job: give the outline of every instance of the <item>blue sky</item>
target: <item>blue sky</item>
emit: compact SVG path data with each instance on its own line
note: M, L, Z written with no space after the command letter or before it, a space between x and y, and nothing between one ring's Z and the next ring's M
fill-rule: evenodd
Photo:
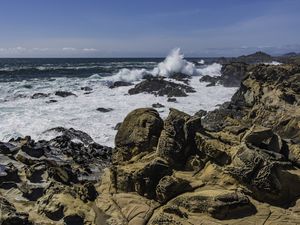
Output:
M300 52L300 1L296 0L177 0L56 0L2 0L0 7L0 57L116 57L165 56L172 48L180 47L186 56L233 56L251 53L257 50L261 50L273 54L279 54L291 51Z

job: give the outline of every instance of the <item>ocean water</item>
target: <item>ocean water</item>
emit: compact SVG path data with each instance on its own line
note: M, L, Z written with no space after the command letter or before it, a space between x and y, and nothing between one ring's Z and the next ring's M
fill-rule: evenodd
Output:
M166 106L157 110L164 119L168 114L169 108L173 107L190 114L194 114L201 109L208 110L213 110L217 105L229 100L237 88L226 88L222 86L206 87L206 83L200 83L199 78L204 75L220 76L221 64L213 63L213 59L185 59L178 49L174 49L166 58L114 59L0 59L0 141L7 141L14 137L29 135L35 139L49 139L59 134L44 132L48 129L59 126L78 129L86 132L98 143L109 146L114 146L115 127L117 123L121 122L127 114L135 108L150 107L154 103L160 103ZM177 97L177 103L167 102L167 97L158 97L148 94L128 95L128 91L132 86L110 89L109 85L113 82L119 80L132 82L134 84L138 83L145 74L169 76L173 72L183 72L192 76L190 84L197 92L189 93L187 97ZM54 95L54 91L69 91L77 95L64 98ZM30 97L36 93L47 93L48 97L36 99ZM104 113L97 111L98 107L113 108L110 112ZM91 92L81 90L82 86L92 88ZM51 99L58 102L48 103Z

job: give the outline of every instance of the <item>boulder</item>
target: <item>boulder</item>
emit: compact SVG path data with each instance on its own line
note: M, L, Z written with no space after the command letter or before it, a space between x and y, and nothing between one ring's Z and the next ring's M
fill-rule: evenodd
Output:
M151 108L140 108L142 109L137 109L128 114L122 123L117 132L115 140L115 144L116 148L114 157L116 157L117 161L129 160L133 156L138 154L138 153L146 151L146 152L153 151L157 144L161 131L163 127L163 122L159 115L157 111Z
M194 153L195 149L195 144L193 139L197 130L201 128L201 119L198 117L192 117L187 114L172 108L171 108L168 116L164 123L164 128L160 136L157 147L157 154L161 157L167 161L172 165L182 166L189 155Z

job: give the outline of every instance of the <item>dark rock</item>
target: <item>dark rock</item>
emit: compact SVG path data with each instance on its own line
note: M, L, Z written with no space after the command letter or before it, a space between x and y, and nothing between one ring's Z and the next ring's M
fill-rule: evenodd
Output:
M156 103L152 104L152 107L155 108L161 108L165 107L165 106L159 103Z
M105 112L109 112L113 110L112 108L104 108L100 107L100 108L95 109L100 112L107 113Z
M87 92L94 90L90 87L86 86L87 87L81 87L81 90L85 91L89 91Z
M169 97L183 97L188 95L185 93L191 93L196 91L191 87L186 85L175 83L168 81L167 81L162 78L158 77L154 77L146 80L144 80L128 91L129 94L132 95L140 93L148 93L156 95L163 96L165 95Z
M44 187L40 185L36 185L25 183L26 184L22 184L19 188L21 192L22 192L24 197L31 201L35 201L41 197L43 197L42 196L44 192Z
M113 88L115 88L123 86L129 86L134 85L132 83L123 81L118 81L114 82L111 86L108 87L112 89Z
M65 217L64 217L63 221L64 219L64 224L67 225L84 225L84 219L80 216L76 214L74 215L69 215Z
M56 90L55 95L62 97L74 96L76 97L78 96L74 94L74 93L66 91L57 91Z
M0 196L0 200L1 212L0 221L1 225L33 225L33 223L28 220L28 216L29 217L27 213L23 213L17 212L16 207L15 209L14 205L7 201L4 197Z
M163 160L159 159L157 159L148 164L142 169L134 173L133 177L133 181L135 189L135 191L141 195L151 199L155 199L156 197L156 188L159 182L164 176L171 175L172 171L169 167ZM162 196L161 195L162 200L164 200ZM162 188L161 189L163 192Z
M73 139L77 139L81 141L83 142L81 143L88 144L93 143L94 141L88 134L82 131L74 129L73 128L67 129L63 127L56 127L45 131L45 133L47 132L51 132L56 131L54 132L62 133L62 135L67 137L72 140Z
M216 85L219 80L219 78L217 77L212 77L208 75L206 75L202 76L199 80L201 82L205 82L210 83L206 85L207 87L214 86Z
M18 147L13 145L13 144L10 143L0 142L0 153L3 154L15 154L19 149Z
M45 98L50 96L50 94L48 93L36 93L31 96L32 99Z
M48 101L45 102L49 104L50 103L54 103L58 102L58 101L54 99L51 99Z
M170 102L177 102L177 99L175 98L168 98L167 101Z
M190 80L191 76L186 74L180 73L174 73L170 75L170 78L183 82L187 84L189 83L189 78Z
M234 63L226 64L222 65L221 74L220 78L219 76L220 84L221 84L226 87L239 87L246 74L248 67L249 66L245 63L239 63L241 62L236 63L232 62Z
M119 124L118 122L114 128L114 130L119 130L120 127L122 123L120 121Z
M201 118L207 115L207 111L201 109L200 111L199 109L199 111L195 113L195 117L196 116Z

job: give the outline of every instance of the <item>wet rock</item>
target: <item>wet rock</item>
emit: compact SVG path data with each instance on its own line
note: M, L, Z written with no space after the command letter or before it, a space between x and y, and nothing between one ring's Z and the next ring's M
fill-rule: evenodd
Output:
M203 110L199 110L199 111L195 113L195 117L196 116L201 118L207 115L207 111Z
M220 78L219 76L220 84L221 84L226 87L239 87L241 82L245 76L248 68L248 65L245 63L237 62L233 62L231 63L222 65L221 74Z
M187 92L188 93L196 92L195 91L192 87L185 85L172 82L164 80L163 78L157 77L152 77L152 78L145 80L144 80L128 91L129 94L132 95L140 93L148 93L160 96L164 96L165 95L169 97L182 97L187 96Z
M45 98L50 96L50 94L48 93L36 93L32 95L31 98L34 99Z
M100 108L95 109L100 112L106 113L111 111L114 109L110 108L104 108L100 107Z
M161 108L165 107L165 106L159 103L156 103L152 104L152 107L155 108Z
M215 86L219 80L218 77L214 77L207 75L202 76L199 80L201 82L206 82L209 84L205 85L208 87L213 86Z
M114 130L119 130L120 127L122 123L120 122L119 124L118 122L114 128Z
M74 94L74 93L66 91L57 91L56 90L55 95L61 97L66 97L73 96L77 97L78 96Z
M190 80L191 76L186 74L180 73L174 73L170 75L170 78L183 82L187 84L189 83L189 78Z
M58 101L54 99L50 99L50 100L45 102L48 104L50 103L54 103L58 102Z
M85 87L81 87L81 90L85 91L89 91L87 92L94 90L90 87L86 86Z
M118 81L114 82L111 86L108 87L112 89L113 88L115 88L123 86L129 86L134 85L132 83L123 81Z
M168 98L167 101L170 102L177 102L177 99L175 98Z
M94 141L88 134L82 131L74 129L73 128L67 129L63 127L56 127L45 131L44 133L49 132L55 132L62 133L62 136L64 136L69 139L76 139L81 141L82 143L87 144L93 143ZM55 142L55 140L54 138L52 142ZM58 146L54 144L55 143L52 143L56 146Z
M8 181L12 181L17 183L20 182L19 174L18 173L18 169L11 163L6 164L8 165L2 164L0 164L0 183L6 182Z
M15 154L19 149L18 147L10 143L0 142L0 153L3 154Z

